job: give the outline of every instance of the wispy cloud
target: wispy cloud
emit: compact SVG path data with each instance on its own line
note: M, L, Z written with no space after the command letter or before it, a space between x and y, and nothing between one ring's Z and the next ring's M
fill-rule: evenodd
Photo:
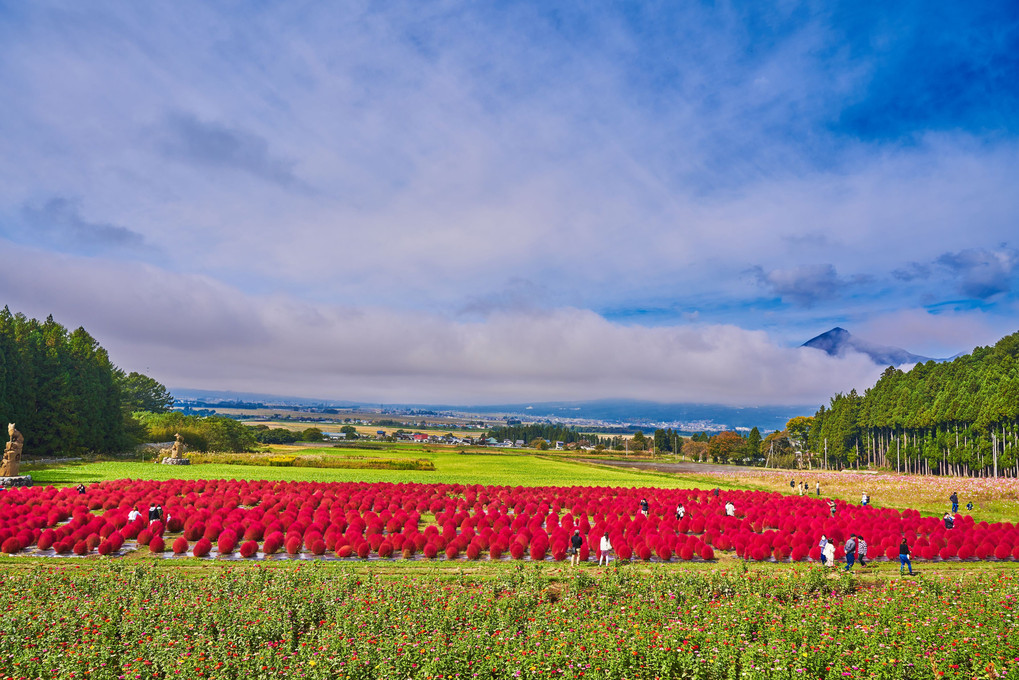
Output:
M74 252L99 253L124 250L131 251L140 251L149 247L143 235L126 227L103 221L90 221L83 216L81 200L64 197L52 197L37 205L27 205L22 208L23 226L19 231L21 238L29 243L48 246L58 250L70 250Z
M1001 248L993 250L973 248L953 253L945 253L935 261L957 277L960 289L965 295L980 299L984 299L1012 290L1015 269L1019 259L1019 253L1010 248Z
M247 131L230 127L220 123L201 120L190 113L174 112L166 116L157 134L159 150L169 158L208 168L224 169L244 172L265 180L285 186L293 186L300 183L293 171L294 163L275 156L270 151L268 142L262 137Z
M843 294L844 290L860 280L850 281L839 276L834 266L830 264L818 264L816 265L804 265L786 269L777 269L766 271L759 267L753 268L750 272L760 284L783 299L799 305L810 307L824 301L831 300Z

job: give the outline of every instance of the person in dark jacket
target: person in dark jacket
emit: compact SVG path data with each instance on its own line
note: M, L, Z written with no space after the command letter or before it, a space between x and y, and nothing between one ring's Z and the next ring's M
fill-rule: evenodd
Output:
M642 498L640 502L640 511L644 516L648 516L649 512L649 506L648 502L646 498Z
M857 544L855 534L852 534L849 540L845 544L844 548L845 552L846 565L845 570L849 572L852 568L855 560Z
M905 536L903 538L899 548L900 570L900 575L902 575L904 569L908 566L909 575L913 575L911 564L909 557L910 551Z
M571 565L579 566L580 560L580 552L583 542L579 529L576 529L571 539L571 543L569 551L571 558Z
M959 505L959 501L958 497L957 492L953 491L949 498L952 504L951 514L957 514Z

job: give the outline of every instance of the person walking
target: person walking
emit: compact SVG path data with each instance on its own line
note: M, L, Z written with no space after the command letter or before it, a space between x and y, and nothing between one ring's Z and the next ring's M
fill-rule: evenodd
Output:
M844 544L846 564L845 571L851 571L855 560L857 544L855 534L851 534L850 539Z
M816 483L816 494L819 498L821 496L820 485L818 480Z
M818 546L821 550L821 554L820 559L822 564L826 565L826 550L828 543L826 536L822 533Z
M862 535L857 538L857 549L858 561L861 568L867 566L865 560L867 553L868 548L866 543Z
M823 551L824 564L828 567L835 567L835 544L833 540L832 541L828 541Z
M579 566L580 560L580 552L583 542L579 529L575 529L574 534L571 538L570 552L571 560L571 565L575 566Z
M952 506L951 512L953 515L958 513L959 500L958 497L957 492L953 491L949 498L951 502Z
M676 520L678 521L682 520L685 516L685 508L682 503L677 505L676 512Z
M612 547L608 532L605 532L600 542L600 547L599 566L601 566L604 559L604 565L607 566L609 562L609 557L612 550Z
M910 552L905 536L903 538L899 548L900 570L900 577L902 574L904 568L908 567L909 575L913 575L911 563L909 558Z

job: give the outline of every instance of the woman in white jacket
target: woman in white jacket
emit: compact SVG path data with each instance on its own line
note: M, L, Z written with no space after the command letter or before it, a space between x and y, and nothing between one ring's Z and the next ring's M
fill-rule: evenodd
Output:
M834 567L835 552L835 548L834 541L829 540L823 550L826 560L826 566L830 567Z
M612 550L612 546L610 541L608 532L605 532L600 542L600 547L599 566L603 565L603 559L606 567L608 564L609 556Z

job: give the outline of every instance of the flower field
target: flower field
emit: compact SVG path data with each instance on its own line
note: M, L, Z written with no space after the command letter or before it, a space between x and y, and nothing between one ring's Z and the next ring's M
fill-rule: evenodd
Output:
M1014 617L1019 585L1013 578L988 576L965 583L923 576L858 590L853 575L843 574L833 581L822 567L787 568L783 574L692 572L657 565L640 575L623 568L595 578L583 569L557 581L546 576L547 567L521 563L498 578L478 581L402 577L386 579L319 562L276 565L252 564L188 572L180 569L115 562L78 561L0 573L0 678L89 678L100 680L187 678L683 678L1005 678L1019 673L1019 627Z
M748 484L785 493L795 493L789 485L790 478L808 483L810 494L814 493L816 483L820 483L823 496L858 501L862 492L867 492L878 506L919 509L942 513L950 509L949 496L954 490L959 493L962 507L970 500L976 505L975 512L982 516L994 516L1001 519L1019 519L1019 479L1012 477L998 477L968 478L945 476L901 475L886 473L775 470L756 468L736 468L732 471L698 474L700 479L723 485Z
M818 539L823 534L840 546L852 532L866 537L871 559L896 559L901 538L906 537L915 558L927 560L1019 560L1019 531L1014 523L978 523L968 516L957 516L955 528L947 530L938 517L922 517L919 512L837 502L837 515L831 518L826 500L757 491L662 490L595 487L532 487L195 480L146 481L122 480L93 484L81 496L72 488L17 489L0 494L0 550L8 554L51 556L113 555L136 549L162 556L270 560L281 556L337 559L564 560L572 533L580 531L582 561L598 557L600 536L608 533L616 559L667 562L714 559L717 550L750 560L803 561L819 559ZM148 508L161 505L164 521L148 521ZM643 497L650 503L647 515L638 510ZM732 501L736 515L726 517L725 504ZM675 518L678 504L685 507L685 518ZM132 509L140 510L140 517L130 519Z

